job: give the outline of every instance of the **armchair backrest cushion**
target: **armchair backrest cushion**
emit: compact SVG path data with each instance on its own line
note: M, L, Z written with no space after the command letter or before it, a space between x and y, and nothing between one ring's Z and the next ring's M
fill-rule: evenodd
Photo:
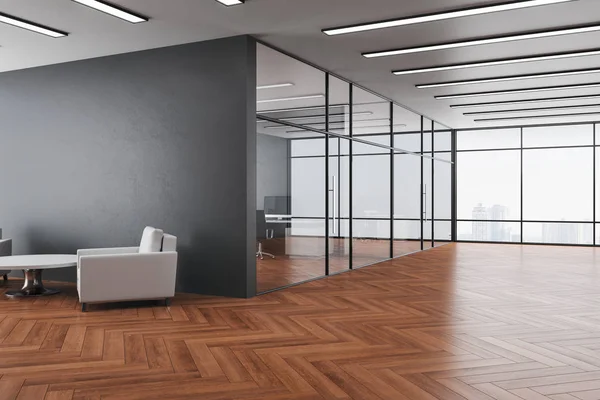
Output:
M8 256L12 255L12 239L2 239L4 240L0 240L0 256Z
M145 253L160 252L162 247L163 234L162 230L151 227L146 227L143 232L141 242L140 241L139 253Z
M162 251L165 252L174 252L178 249L176 249L177 243L177 237L174 236L169 234L164 234L163 238L162 247Z

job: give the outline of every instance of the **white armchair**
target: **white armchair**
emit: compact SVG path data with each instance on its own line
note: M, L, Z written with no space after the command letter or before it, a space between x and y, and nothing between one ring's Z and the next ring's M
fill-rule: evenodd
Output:
M114 302L124 301L164 299L167 306L175 293L177 264L176 237L168 234L164 234L162 230L149 227L145 227L139 247L133 247L77 250L78 259L77 270L78 276L77 285L82 311L86 312L88 303Z
M0 240L0 256L11 256L12 254L12 239L4 239ZM2 276L4 281L8 281L8 274L12 271L0 270L0 276Z

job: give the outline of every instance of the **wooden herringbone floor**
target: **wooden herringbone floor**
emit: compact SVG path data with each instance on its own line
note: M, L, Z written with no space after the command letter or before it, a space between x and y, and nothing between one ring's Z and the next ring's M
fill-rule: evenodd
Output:
M0 300L0 399L263 399L444 399L583 400L600 399L600 250L589 248L569 248L460 244L447 246L249 300L239 300L179 295L170 308L93 308L86 315L79 312L73 286L63 285L66 294L37 300Z

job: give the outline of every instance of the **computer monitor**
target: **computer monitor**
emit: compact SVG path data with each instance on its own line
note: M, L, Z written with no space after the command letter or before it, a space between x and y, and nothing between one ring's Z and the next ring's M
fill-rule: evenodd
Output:
M290 196L265 196L264 203L264 208L265 214L289 215L290 211Z

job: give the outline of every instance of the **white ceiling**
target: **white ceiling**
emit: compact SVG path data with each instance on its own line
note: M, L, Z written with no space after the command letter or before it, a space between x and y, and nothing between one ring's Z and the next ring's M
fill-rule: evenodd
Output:
M469 110L453 110L448 107L452 104L599 93L600 89L565 90L555 93L483 97L474 99L434 100L433 95L485 91L587 82L600 82L600 74L431 89L415 89L414 84L599 67L600 56L588 57L402 76L391 75L392 70L588 49L600 47L600 33L594 33L438 51L375 59L365 59L360 52L407 47L522 32L597 23L600 10L600 0L580 0L554 5L334 37L328 37L320 32L324 28L450 10L472 6L498 3L498 1L461 0L249 0L243 6L225 7L213 0L113 0L118 4L151 18L151 22L133 25L67 0L0 0L0 11L71 33L67 38L53 39L0 23L0 71L4 71L242 34L249 34L384 95L451 127L474 127L511 124L508 120L491 123L473 123L474 117L466 117L461 114ZM512 124L564 122L555 119L517 120ZM597 104L600 100L582 100L563 104ZM599 116L574 117L573 121L600 120ZM539 106L561 105L545 103Z

